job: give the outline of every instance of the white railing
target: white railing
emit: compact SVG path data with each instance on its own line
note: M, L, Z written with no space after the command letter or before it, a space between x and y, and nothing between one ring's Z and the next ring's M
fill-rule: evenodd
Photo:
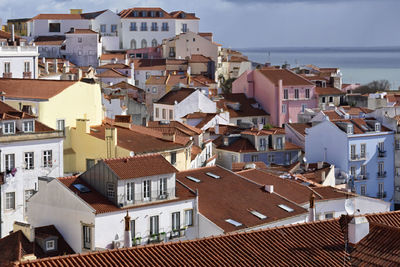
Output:
M38 47L36 46L0 46L0 52L38 52Z

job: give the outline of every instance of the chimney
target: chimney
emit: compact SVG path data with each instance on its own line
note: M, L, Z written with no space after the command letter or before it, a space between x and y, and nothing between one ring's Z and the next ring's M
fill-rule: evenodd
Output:
M86 134L90 133L90 127L88 121L90 120L84 119L76 119L76 129L77 133L83 134L87 133Z
M114 127L109 127L105 129L105 137L107 152L107 158L114 158L116 157L117 139L117 129Z
M320 161L318 162L317 163L317 168L318 170L323 168L323 163L325 162Z
M315 197L314 193L311 193L309 201L309 213L308 222L312 222L315 221Z
M14 45L15 39L15 27L13 23L11 26L11 40Z
M323 183L326 179L326 172L324 171L322 171L321 176L321 180Z
M356 244L366 236L369 232L369 223L365 216L361 216L359 217L354 217L350 222L348 225L348 239L349 243L354 244Z
M45 73L48 74L49 74L49 63L47 60L45 63Z
M214 128L215 134L219 134L219 124L216 124Z
M223 142L224 146L228 146L229 144L229 140L228 136L224 136L223 138Z
M308 171L309 167L309 163L305 163L305 171Z
M274 186L272 185L265 185L264 189L266 192L273 193L274 191Z
M58 71L58 61L56 58L54 61L54 67L53 65L54 71L56 74Z
M131 247L132 245L131 241L132 241L131 233L130 228L130 217L127 210L126 216L124 217L125 221L124 241L124 247L127 248Z
M35 229L29 224L21 222L15 221L13 225L13 232L17 232L17 231L21 230L26 237L30 242L34 242L35 240Z
M76 80L80 81L82 78L83 77L82 70L81 68L78 68L78 78L77 76L78 79Z
M46 60L44 56L42 59L42 63L45 64Z
M65 69L66 73L69 73L70 71L70 66L69 61L66 61L65 64Z

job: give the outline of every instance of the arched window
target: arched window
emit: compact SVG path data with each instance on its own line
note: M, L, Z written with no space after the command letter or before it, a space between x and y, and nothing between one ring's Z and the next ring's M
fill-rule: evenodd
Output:
M158 44L156 39L153 39L152 42L152 47L157 47Z
M136 40L134 39L132 39L130 44L130 48L132 49L136 49Z
M147 46L147 42L144 38L141 42L141 48L146 48Z

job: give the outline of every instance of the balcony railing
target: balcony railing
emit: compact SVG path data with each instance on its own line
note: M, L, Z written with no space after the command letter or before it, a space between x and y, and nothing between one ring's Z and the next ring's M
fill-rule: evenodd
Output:
M124 206L141 204L150 202L167 200L171 199L175 197L175 190L173 189L169 189L162 193L161 194L159 190L154 190L149 192L149 194L144 194L144 192L140 193L134 194L134 200L128 200L125 204Z
M32 75L32 73L30 72L23 72L23 78L26 79L30 79Z
M387 172L385 171L383 172L378 172L377 174L377 178L385 178L387 176Z
M4 72L3 74L3 78L12 78L12 73L10 72L6 72L8 73Z
M362 174L358 175L356 179L359 180L367 180L368 178L368 173L366 174Z
M383 151L378 149L378 157L382 158L385 157L386 157L386 151Z
M382 199L386 198L387 195L386 192L378 192L377 194L377 198Z
M189 28L183 28L180 30L184 33L189 32Z
M185 233L186 229L184 228L181 229L173 230L170 232L170 236L169 239L179 238L180 237L185 236Z
M360 154L351 154L350 156L350 160L352 161L365 160L366 158L365 153L364 155Z
M161 233L150 235L148 239L148 244L152 244L161 242L165 240L166 234L165 232L161 232Z

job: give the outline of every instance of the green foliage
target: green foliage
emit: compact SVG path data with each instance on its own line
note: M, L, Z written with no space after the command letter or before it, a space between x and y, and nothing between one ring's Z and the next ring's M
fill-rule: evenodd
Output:
M263 129L268 130L273 128L274 126L268 123L264 125Z

